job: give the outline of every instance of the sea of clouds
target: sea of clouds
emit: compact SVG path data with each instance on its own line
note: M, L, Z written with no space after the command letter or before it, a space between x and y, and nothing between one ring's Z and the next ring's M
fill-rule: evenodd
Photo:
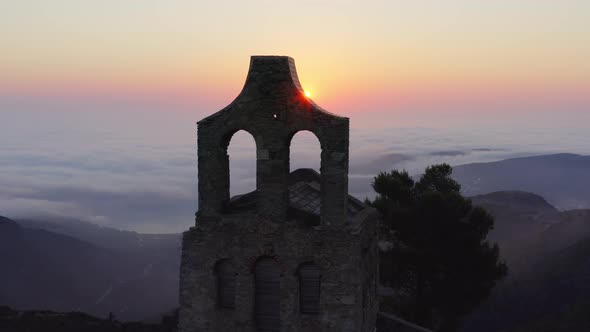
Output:
M155 109L130 110L117 105L86 106L53 104L52 108L5 102L0 104L0 215L14 218L33 217L62 217L75 218L107 226L144 232L181 232L194 224L194 214L197 209L197 178L195 121L206 115L198 112ZM377 172L404 168L412 174L419 174L427 165L446 162L452 165L500 160L512 157L564 152L590 154L590 133L577 127L549 128L512 128L508 127L478 128L397 127L393 126L358 128L351 128L349 192L361 199L373 196L370 183ZM255 190L255 149L253 140L246 132L237 132L229 147L232 195ZM291 148L291 170L303 167L320 169L320 146L314 135L303 131L294 137Z

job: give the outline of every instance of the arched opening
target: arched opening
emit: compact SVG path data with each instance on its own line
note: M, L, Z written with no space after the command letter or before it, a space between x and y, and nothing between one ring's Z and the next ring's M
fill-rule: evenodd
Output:
M229 189L230 197L247 193L256 190L256 144L252 135L244 130L238 130L231 138L227 151L229 159Z
M295 133L290 142L290 163L289 188L288 186L290 216L294 217L310 225L319 225L321 217L323 181L320 173L322 161L322 150L320 142L316 135L309 131L305 130Z
M310 131L304 130L296 133L292 138L290 144L290 172L301 168L308 168L320 172L321 162L321 145L316 135Z
M320 311L320 298L321 276L319 267L315 263L311 262L309 263L303 263L298 270L300 288L299 304L300 312L308 314L318 314Z
M273 331L280 331L280 282L281 274L279 266L275 260L269 257L263 257L257 261L255 268L255 318L258 331L270 332Z
M224 308L235 309L236 287L236 280L237 272L235 268L229 259L223 259L217 263L215 267L215 271L217 279L217 299L219 307Z

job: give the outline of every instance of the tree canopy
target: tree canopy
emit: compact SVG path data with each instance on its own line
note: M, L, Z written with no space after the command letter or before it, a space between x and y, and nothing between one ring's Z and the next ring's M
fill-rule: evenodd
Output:
M383 234L395 243L393 249L381 255L381 282L393 288L399 296L399 300L392 305L397 314L420 325L444 331L455 331L461 318L472 310L487 297L494 285L507 274L507 267L499 258L499 247L495 244L490 244L486 239L488 232L493 229L494 219L485 209L471 205L471 201L460 194L460 184L451 178L452 168L446 164L429 166L417 182L405 171L382 172L375 177L372 185L377 195L375 199L367 202L381 212L383 219L382 226Z

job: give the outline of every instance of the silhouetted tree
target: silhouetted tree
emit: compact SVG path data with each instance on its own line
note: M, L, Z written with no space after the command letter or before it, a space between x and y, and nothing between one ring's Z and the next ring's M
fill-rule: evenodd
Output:
M459 184L451 178L452 169L447 163L428 167L417 183L404 171L381 172L375 177L372 185L377 194L376 200L367 202L381 212L383 219L382 227L385 234L395 239L393 249L381 256L382 283L393 287L397 294L406 294L405 300L395 308L398 314L421 325L443 331L453 331L457 329L461 318L472 310L487 297L495 284L507 274L507 267L499 258L499 249L497 245L488 243L485 238L495 223L493 217L482 208L473 206L470 200L461 195Z

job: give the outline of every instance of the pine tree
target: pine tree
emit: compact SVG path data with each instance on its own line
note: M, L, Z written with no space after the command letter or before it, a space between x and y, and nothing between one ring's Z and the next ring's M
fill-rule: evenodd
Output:
M393 235L397 244L390 252L383 254L381 260L381 283L392 286L398 294L407 294L406 299L395 308L397 314L418 324L444 332L457 330L461 319L485 299L497 282L507 275L507 267L499 258L499 247L495 244L490 244L486 239L488 232L494 228L494 218L482 208L473 206L470 200L461 195L459 184L451 178L452 168L446 164L429 166L416 183L406 171L381 172L375 177L372 185L377 194L375 200L367 202L382 213L384 234Z

